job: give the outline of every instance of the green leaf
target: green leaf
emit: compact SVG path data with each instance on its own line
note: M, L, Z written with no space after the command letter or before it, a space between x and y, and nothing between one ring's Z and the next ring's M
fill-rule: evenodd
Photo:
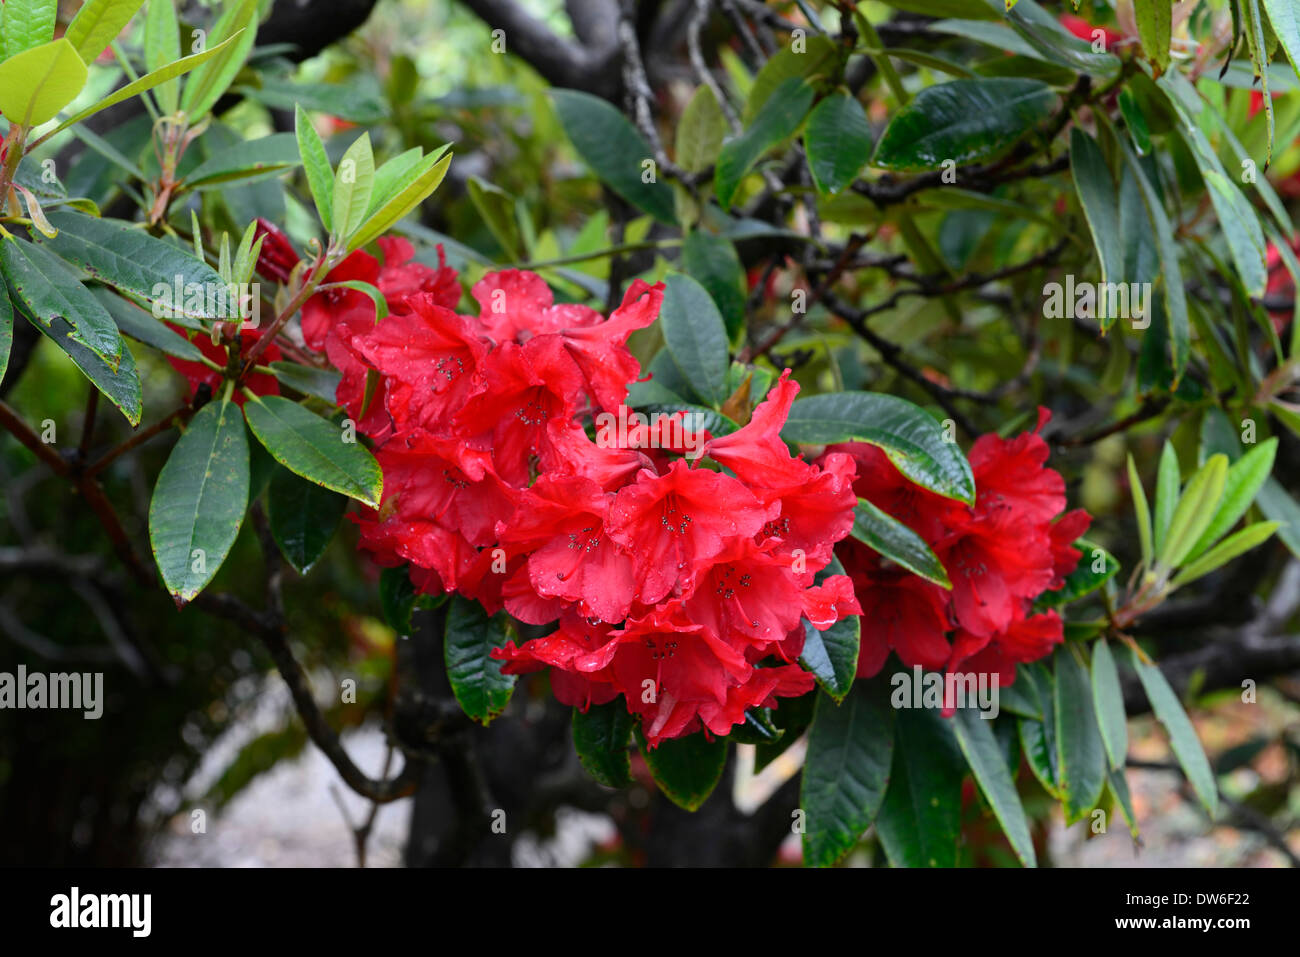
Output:
M1197 164L1240 279L1248 294L1252 296L1263 296L1267 285L1266 243L1259 217L1246 195L1229 177L1211 144L1178 94L1179 85L1162 79L1159 87L1167 94L1166 98L1179 122L1179 128Z
M508 704L515 684L515 676L501 673L503 662L488 656L492 649L503 646L506 637L503 613L490 618L479 603L454 595L449 605L444 636L444 657L446 670L455 698L469 717L483 725L490 723Z
M837 192L852 182L871 156L872 143L870 124L860 102L847 92L835 92L824 99L812 110L804 136L804 143L811 172L817 189L824 194Z
M1292 0L1262 0L1269 23L1293 68L1300 78L1300 10Z
M981 790L997 818L1017 857L1024 866L1036 866L1036 857L1023 807L1000 746L992 730L990 721L981 717L979 712L968 708L957 709L953 722L953 728L959 745Z
M819 694L809 736L802 780L800 807L806 814L806 829L803 835L803 853L806 866L829 867L850 851L875 819L884 800L894 748L894 712L889 708L880 689L866 682L859 682L840 705L828 696Z
M742 179L767 151L794 134L807 114L815 95L815 88L809 83L797 76L784 81L775 89L754 118L753 122L741 135L729 140L723 145L717 164L714 182L716 196L724 209L730 206Z
M173 0L149 0L144 28L144 52L146 69L150 74L177 61L180 57L179 27ZM163 114L173 115L179 108L179 83L167 79L156 86L155 97Z
M695 811L704 803L720 781L726 764L728 741L721 737L708 740L702 731L679 738L662 740L653 749L648 746L639 727L635 731L643 756L657 786L675 804L689 811Z
M86 0L72 20L64 35L74 46L84 63L92 63L118 35L142 5L144 0Z
M1155 498L1154 527L1154 544L1157 555L1162 552L1173 515L1178 503L1181 486L1181 478L1180 469L1176 453L1171 442L1165 440L1158 466Z
M716 162L727 130L725 117L711 88L707 85L701 85L686 106L677 125L675 145L675 157L678 166L690 173L699 173Z
M802 49L796 50L793 42L770 57L756 76L746 99L742 121L746 127L753 125L761 111L782 84L791 79L800 80L810 78L832 66L838 52L834 43L830 38L820 35L804 37L805 41Z
M1055 654L1056 683L1053 704L1058 755L1059 781L1062 792L1066 826L1071 825L1084 817L1100 800L1106 773L1106 753L1094 707L1088 671L1076 659L1070 646L1062 646Z
M1117 188L1103 155L1095 140L1076 125L1071 131L1070 150L1071 172L1078 197L1091 233L1100 266L1103 283L1122 281L1124 270L1124 256L1120 238Z
M1023 678L1005 687L999 686L1000 705L1001 709L1023 717L1042 721L1043 713L1042 704L1039 700L1037 690L1031 679Z
M1124 820L1135 843L1139 838L1139 830L1130 792L1124 770L1113 770L1108 774L1107 787L1119 808L1121 816Z
M9 298L7 286L4 280L3 272L0 272L0 383L3 382L12 347L13 335L13 308Z
M1056 743L1054 718L1049 707L1041 720L1020 717L1017 722L1022 754L1034 775L1046 792L1056 800L1062 800L1062 794L1058 780Z
M476 176L470 176L467 181L467 190L473 206L492 235L510 260L517 261L523 258L521 242L515 212L515 199L504 190Z
M803 668L813 674L821 688L837 702L841 702L852 686L856 672L860 645L860 618L854 614L843 618L825 630L819 632L808 620L804 618L805 641L799 662ZM815 584L820 585L829 577L846 573L838 558L832 555L831 561L815 575Z
M368 210L375 177L374 159L368 132L363 134L346 151L335 174L332 197L332 213L334 225L332 235L342 242L348 242L360 228Z
M55 211L48 217L59 233L55 238L42 240L42 244L67 261L75 264L95 280L194 318L235 318L239 306L218 273L205 263L195 258L190 250L154 237L124 221L98 218L71 211ZM187 306L195 290L201 292L205 307L197 314ZM223 311L207 307L225 300L229 308ZM177 296L177 282L182 295Z
M1175 386L1185 370L1190 354L1190 340L1189 323L1184 286L1173 229L1160 197L1130 147L1121 140L1120 147L1140 193L1153 230L1159 263L1157 281L1164 303L1169 329L1170 350Z
M1094 707L1110 770L1122 772L1127 758L1128 740L1126 712L1117 668L1108 643L1104 640L1099 640L1092 645L1091 682Z
M726 400L725 384L730 362L727 331L723 320L712 298L704 287L689 276L675 273L668 275L659 319L667 348L677 368L707 403L716 407Z
M200 66L185 84L180 101L180 107L188 116L191 123L198 121L212 108L229 87L247 59L256 37L260 0L227 0L224 11L214 24L208 36L209 42L223 47L219 54ZM228 40L236 40L229 46L223 46Z
M860 642L860 618L854 614L842 619L823 631L818 631L808 620L804 620L805 642L799 661L803 668L813 674L824 691L838 702L848 694L855 675Z
M108 96L66 119L51 131L43 135L42 139L46 139L76 124L100 111L148 90L152 89L192 70L222 53L237 38L233 37L218 45L169 64L125 85Z
M9 237L0 239L0 268L4 272L11 295L17 298L42 328L49 330L57 340L67 336L99 357L111 367L115 368L124 351L121 338L111 316L72 273L64 262L43 246Z
M382 474L379 466L369 451L355 440L347 441L346 431L286 398L278 396L263 396L247 401L244 410L250 429L275 459L291 471L317 484L377 508L382 494Z
M272 535L285 559L301 574L305 574L322 555L332 539L346 509L347 499L312 482L303 480L286 469L276 469L270 480L268 492L268 516Z
M585 712L574 708L572 730L575 749L583 766L597 782L608 787L621 788L631 784L629 745L635 723L621 696L601 705L592 704Z
M891 864L896 867L956 867L961 818L961 786L964 775L964 764L948 722L930 709L906 709L898 712L895 724L895 747L886 795L875 823L878 836Z
M1187 564L1171 582L1171 590L1181 587L1226 564L1247 551L1262 543L1281 527L1282 522L1269 520L1252 524L1229 537L1196 560Z
M1157 552L1157 563L1168 569L1177 569L1211 522L1221 503L1228 465L1226 455L1216 454L1209 459L1188 482L1171 520L1169 530L1163 549Z
M121 334L153 347L167 354L189 361L199 362L203 354L191 341L170 329L161 321L131 301L125 299L105 286L91 290L93 294L114 320Z
M1264 23L1258 0L1242 0L1246 24L1246 35L1254 72L1260 86L1261 100L1266 118L1267 144L1265 171L1270 164L1275 132L1274 127L1274 107L1269 88L1269 68L1272 54L1267 50L1264 32Z
M347 247L351 251L370 243L414 210L439 186L445 175L452 158L451 154L444 154L446 146L425 158L391 186L392 195L381 199L381 204L364 220Z
M897 171L916 171L940 168L945 160L953 160L958 166L991 158L1007 149L1051 115L1057 96L1046 83L1025 78L982 78L973 80L957 80L923 88L909 104L895 113L879 142L871 165Z
M167 590L182 604L194 598L211 580L224 561L239 532L248 503L249 483L249 449L238 406L227 399L210 402L196 413L160 472L149 509L149 530L153 553Z
M1133 498L1143 565L1149 569L1153 561L1152 524L1147 498L1131 454L1129 454L1127 462L1130 490Z
M1133 9L1142 48L1147 58L1155 66L1157 75L1166 72L1170 63L1170 47L1172 31L1172 7L1171 0L1134 0Z
M952 585L941 562L922 538L905 525L865 499L859 498L854 513L853 537L869 546L881 555L925 579L950 590Z
M1092 593L1117 574L1120 564L1112 555L1088 540L1081 539L1072 544L1083 552L1076 569L1067 576L1065 581L1059 589L1043 593L1036 604L1036 608L1059 607ZM1102 559L1103 568L1100 572L1094 568L1097 557Z
M229 148L219 150L209 157L185 177L184 184L189 189L209 189L219 187L234 180L240 180L242 184L263 177L277 175L301 162L296 136L290 133L277 133L257 139L240 142Z
M1149 127L1146 118L1136 97L1129 88L1125 87L1119 92L1118 101L1128 131L1140 156L1145 156L1151 152L1151 145Z
M278 361L270 363L269 367L278 381L305 395L316 397L332 405L337 404L336 395L338 386L341 380L341 374L333 370L310 367L291 362Z
M1216 816L1218 804L1218 790L1214 775L1191 722L1164 675L1156 665L1145 663L1129 648L1129 662L1136 671L1150 703L1154 714L1169 736L1171 747L1200 801L1212 818Z
M656 176L650 183L643 180L644 162L653 160L653 151L640 133L619 110L604 100L575 90L553 89L551 93L561 124L580 157L606 185L628 202L667 225L675 224L674 200L671 189Z
M416 592L409 576L409 566L403 565L381 569L379 580L379 592L381 608L385 622L400 635L409 635L411 631L411 617L416 601Z
M1185 562L1192 563L1202 555L1245 514L1271 473L1279 440L1275 437L1261 443L1234 462L1227 471L1221 501L1212 520L1185 558Z
M686 273L696 280L708 291L724 321L728 341L734 343L740 340L745 329L746 289L745 273L733 243L729 239L694 230L686 236L682 246L682 264Z
M917 406L893 396L876 393L846 391L815 396L798 400L793 405L782 434L787 441L816 445L856 441L866 442L881 448L899 470L912 481L942 496L974 503L974 482L969 463L955 442L946 440L940 423Z
M334 174L321 139L304 110L299 105L295 115L295 128L301 161L305 171L310 191L316 206L318 216L327 232L333 232L333 194Z
M88 76L88 70L71 43L65 37L55 41L23 50L0 64L0 110L9 121L28 126L38 126L53 118L82 91Z
M57 0L7 0L2 9L3 36L5 41L4 54L9 58L49 41L53 38L58 6Z

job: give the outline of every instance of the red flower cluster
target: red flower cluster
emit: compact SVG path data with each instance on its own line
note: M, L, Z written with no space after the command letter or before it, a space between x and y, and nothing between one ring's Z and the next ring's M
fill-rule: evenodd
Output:
M804 618L821 630L859 609L846 575L813 583L852 526L852 458L831 455L818 467L793 457L778 436L798 387L786 374L744 428L720 438L690 429L681 414L612 429L640 366L624 344L631 333L655 321L663 289L636 280L609 319L584 306L554 303L548 286L535 274L512 270L488 275L473 287L478 316L456 314L454 273L403 263L409 251L385 246L385 264L377 269L356 253L329 276L375 282L385 293L392 314L377 324L370 303L350 290L335 290L310 301L302 319L307 345L323 349L345 374L337 398L357 418L368 372L378 374L360 429L372 437L385 480L381 507L359 517L362 545L383 566L411 563L413 583L425 592L453 591L531 625L559 624L549 635L493 651L509 674L549 669L557 699L583 708L624 695L651 745L703 727L722 735L744 720L745 709L809 691L814 680L794 662L804 645ZM594 442L583 425L594 415L598 427Z
M1050 414L1041 408L1037 429L1008 440L987 434L976 441L969 455L976 486L975 506L939 496L908 481L877 447L859 444L834 447L827 452L849 452L857 461L855 492L917 532L941 560L952 583L951 592L920 578L853 539L841 543L837 551L855 586L863 611L858 675L868 677L879 673L892 649L909 668L998 674L1003 687L1013 682L1016 664L1041 658L1063 640L1061 619L1055 611L1030 614L1035 597L1060 587L1079 561L1079 552L1070 546L1088 527L1091 519L1083 509L1067 512L1063 477L1045 465L1049 448L1038 433Z

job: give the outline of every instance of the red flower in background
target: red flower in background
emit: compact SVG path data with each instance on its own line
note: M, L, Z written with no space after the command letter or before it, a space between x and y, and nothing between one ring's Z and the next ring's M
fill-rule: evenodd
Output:
M185 360L169 355L167 361L188 380L190 387L190 398L194 397L201 385L207 385L214 396L219 395L224 381L223 374L196 361ZM245 377L242 384L256 395L280 395L278 380L270 374L254 372ZM224 368L227 362L228 350L224 345L214 345L206 333L198 333L190 340L206 358ZM257 330L241 330L239 336L241 357L246 356L255 343L261 339L261 332ZM281 351L272 343L267 346L258 359L259 364L268 364L282 359ZM237 388L231 396L241 408L247 397ZM169 325L178 335L185 336L182 329Z

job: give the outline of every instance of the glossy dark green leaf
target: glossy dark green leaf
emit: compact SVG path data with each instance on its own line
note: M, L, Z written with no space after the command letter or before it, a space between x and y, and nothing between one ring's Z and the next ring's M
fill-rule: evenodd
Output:
M1122 281L1124 272L1124 257L1120 237L1117 188L1099 146L1085 131L1076 126L1071 130L1070 153L1071 170L1076 191L1089 226L1101 269L1102 283ZM1114 317L1102 318L1103 327L1108 328Z
M161 302L194 317L232 318L237 315L233 298L226 310L206 309L208 303L218 304L227 294L227 286L215 270L194 257L192 251L157 238L125 221L98 218L71 211L56 211L50 215L50 223L60 231L54 239L42 239L43 245L102 283L152 302ZM190 305L196 291L201 291L205 308L196 312Z
M879 142L871 165L906 172L940 168L946 159L963 165L997 156L1050 116L1057 100L1052 88L1040 81L1021 78L983 78L972 80L957 80L923 88L909 104L895 113Z
M1190 330L1185 290L1173 228L1160 196L1148 178L1141 164L1129 146L1121 140L1120 146L1134 181L1138 188L1154 238L1154 244L1159 262L1159 269L1153 294L1162 297L1169 329L1170 356L1175 386L1185 370L1190 354Z
M718 160L714 183L716 196L724 209L730 207L741 181L765 153L794 134L806 116L815 96L815 89L810 83L800 77L792 77L780 83L758 112L753 121L741 135L729 140L724 144Z
M10 296L22 305L39 326L57 339L69 338L73 344L81 346L112 368L116 366L124 352L122 341L112 317L76 277L65 263L43 246L11 237L0 239L0 269L4 273Z
M681 374L707 403L716 407L726 399L725 387L730 361L727 331L723 319L708 291L697 281L686 275L670 274L667 279L660 316L660 323L668 351Z
M1168 735L1173 752L1198 798L1212 818L1216 815L1218 807L1218 791L1216 779L1192 724L1181 703L1157 665L1145 663L1128 648L1128 662L1136 671L1156 717Z
M247 507L249 487L249 449L238 405L230 401L218 400L210 402L197 412L173 449L157 480L149 511L149 527L152 550L166 588L180 602L189 602L204 588L220 568L237 536Z
M347 498L300 477L281 467L271 476L268 492L268 518L273 536L286 560L301 574L305 574L321 556L332 539L346 509Z
M252 432L275 459L291 471L313 482L377 508L382 492L382 473L372 454L354 438L349 442L347 431L281 396L262 396L245 403L245 414Z
M1116 575L1120 567L1118 560L1095 544L1085 539L1079 539L1073 546L1082 553L1075 570L1068 575L1060 588L1041 595L1036 603L1037 608L1052 608L1062 606L1094 592Z
M745 330L746 288L745 273L733 243L725 238L696 230L688 234L682 246L682 264L684 271L708 291L723 319L728 341L732 343L739 342Z
M1001 709L1020 716L1038 720L1042 719L1043 708L1038 696L1036 687L1031 679L1024 675L1024 669L1021 668L1012 684L999 688L999 704Z
M861 618L855 614L842 619L823 631L818 631L808 620L804 618L805 642L799 661L803 668L813 674L821 688L837 702L842 701L852 686L856 672L860 645ZM832 557L831 562L815 576L815 584L821 584L828 576L846 574L838 558Z
M835 193L851 183L870 158L872 146L871 130L866 114L858 100L847 92L837 91L824 98L812 111L804 135L804 142L810 169L817 189L823 193Z
M891 864L896 867L956 867L961 818L961 788L965 767L948 721L931 709L906 709L898 712L895 723L895 743L892 766L885 798L875 823L877 833Z
M878 687L859 681L840 705L827 695L819 695L810 731L802 781L800 806L806 815L803 843L804 863L810 866L830 866L849 852L876 818L885 797L894 747L894 714Z
M952 587L943 565L922 538L905 525L865 499L859 499L854 514L853 537L868 545L878 553L920 576L946 589Z
M596 781L608 787L619 788L627 786L631 782L629 746L635 723L621 696L603 705L591 705L585 713L575 707L573 714L573 740L579 760Z
M1066 825L1072 824L1084 817L1099 802L1106 775L1106 755L1095 711L1088 672L1076 659L1070 647L1061 647L1055 654L1055 693L1053 706L1057 736L1059 780L1062 791Z
M720 782L726 763L728 741L724 738L707 739L702 731L678 738L662 740L656 747L649 748L638 726L636 732L643 756L657 786L672 802L689 811L694 811L701 807Z
M478 723L486 725L507 706L517 678L501 671L503 662L490 657L490 651L505 644L506 638L504 614L489 617L480 604L456 595L450 600L444 634L444 662L454 695L465 713Z
M969 502L974 501L974 482L969 463L956 443L946 440L941 424L917 406L893 396L877 393L845 391L796 400L781 434L787 441L819 445L852 441L862 441L878 446L907 478L940 495Z
M1000 746L991 728L992 721L982 718L978 711L968 708L958 709L953 719L953 729L962 752L984 796L994 813L1020 862L1027 867L1036 866L1036 857L1026 817L1012 775Z
M647 183L643 177L646 160L653 161L653 151L643 137L621 112L603 99L576 90L554 89L552 96L564 130L581 158L603 182L626 200L664 224L675 224L674 200L671 189L656 177Z

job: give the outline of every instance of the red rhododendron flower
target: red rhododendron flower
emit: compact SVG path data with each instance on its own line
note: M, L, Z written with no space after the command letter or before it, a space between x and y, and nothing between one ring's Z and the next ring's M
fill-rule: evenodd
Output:
M999 675L1002 685L1013 681L1016 664L1041 658L1063 640L1061 618L1054 612L1030 614L1033 601L1044 592L1060 587L1081 556L1071 545L1086 531L1091 519L1082 509L1062 514L1066 502L1064 480L1046 465L1049 449L1039 433L1050 414L1041 408L1036 430L1006 440L990 434L977 439L969 455L977 495L973 507L944 498L910 483L880 450L860 444L844 447L858 461L856 492L918 533L944 565L952 586L950 591L909 573L853 540L836 549L853 582L863 610L859 676L878 674L892 650L907 667L988 672Z
M492 613L503 607L520 622L557 627L547 636L493 650L508 674L548 669L557 699L584 708L623 697L650 744L702 729L723 735L745 719L745 711L810 691L814 679L796 664L808 627L825 629L860 609L848 576L817 577L852 526L854 459L834 454L817 466L792 455L778 436L798 387L785 374L745 428L720 438L692 427L682 413L635 421L623 404L641 366L625 345L631 333L654 322L664 289L635 280L608 319L583 305L557 304L539 276L513 270L488 275L473 287L479 315L458 315L449 276L423 273L405 245L383 243L385 262L354 252L326 280L374 282L384 292L391 314L377 323L373 305L350 289L325 290L309 300L302 319L307 346L324 352L343 374L336 398L356 417L367 393L370 404L357 426L371 438L385 478L381 506L356 517L362 546L384 565L411 564L411 580L421 591L456 591Z

